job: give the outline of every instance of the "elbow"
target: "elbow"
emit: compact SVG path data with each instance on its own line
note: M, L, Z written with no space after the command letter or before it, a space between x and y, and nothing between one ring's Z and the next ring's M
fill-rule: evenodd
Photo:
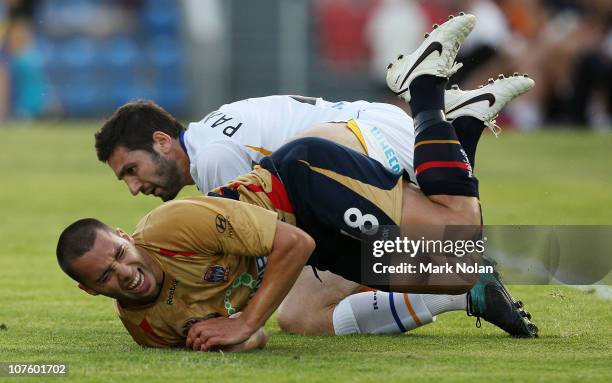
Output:
M286 265L293 264L303 266L309 259L316 246L315 240L309 234L297 227L282 222L278 222L277 230L271 252L269 256L271 260L278 258L280 262L284 262Z
M306 234L307 240L306 238L307 243L308 244L306 244L309 251L308 252L308 259L312 253L315 249L316 247L316 243L314 239L310 235Z
M303 231L295 234L296 238L295 239L296 246L299 250L298 253L301 258L300 260L305 264L310 257L316 246L316 241L307 233Z

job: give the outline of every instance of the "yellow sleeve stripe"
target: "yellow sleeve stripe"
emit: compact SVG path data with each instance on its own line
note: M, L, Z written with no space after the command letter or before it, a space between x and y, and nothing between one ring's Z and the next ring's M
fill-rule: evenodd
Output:
M264 148L247 145L245 145L246 147L250 149L258 152L266 156L267 156L273 153L273 152L269 150Z
M460 145L460 142L456 140L423 140L425 141L421 141L415 144L414 148L416 149L418 147L422 145L431 144L455 144Z
M357 123L354 119L350 120L346 122L347 127L351 130L358 140L365 151L366 154L368 154L368 149L364 138L361 132Z

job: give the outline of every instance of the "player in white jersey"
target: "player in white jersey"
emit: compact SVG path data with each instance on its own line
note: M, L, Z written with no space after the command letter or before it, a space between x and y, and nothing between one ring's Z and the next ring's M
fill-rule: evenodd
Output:
M132 194L153 194L165 200L173 199L183 186L196 183L203 193L250 170L251 165L280 146L294 135L314 134L342 142L358 142L351 147L366 153L393 171L407 170L411 174L414 139L411 118L397 107L360 101L331 103L323 100L296 96L272 96L241 101L225 105L199 122L190 124L187 131L169 114L153 103L141 101L127 104L119 108L96 135L96 147L99 160L108 163L119 179L126 182ZM376 333L389 333L405 331L430 322L431 318L415 318L415 305L423 306L428 297L414 297L417 302L400 306L385 305L384 301L408 302L406 297L390 295L383 300L372 291L349 295L359 291L359 285L328 273L321 273L321 282L309 271L303 273L281 308L278 316L281 328L293 332L317 334ZM464 92L457 89L447 91L445 106L449 119L453 117L459 139L466 148L470 146L462 140L461 119L475 118L490 126L494 117L507 102L533 85L520 78L513 77L493 82L478 90ZM435 302L446 309L454 309L464 301ZM377 310L370 309L378 300Z

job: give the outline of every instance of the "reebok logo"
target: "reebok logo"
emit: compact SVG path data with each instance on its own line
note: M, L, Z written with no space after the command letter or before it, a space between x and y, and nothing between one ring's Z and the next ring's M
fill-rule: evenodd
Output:
M173 305L174 296L176 289L177 286L179 282L177 279L173 279L172 281L169 289L167 301L166 300L167 305Z

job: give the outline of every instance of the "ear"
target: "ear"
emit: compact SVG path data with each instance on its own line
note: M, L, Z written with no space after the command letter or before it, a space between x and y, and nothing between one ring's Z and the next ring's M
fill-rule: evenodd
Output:
M132 237L128 234L122 229L120 228L116 228L115 231L116 234L120 237L127 240L128 242L133 243L134 241L133 237Z
M173 146L174 141L171 136L161 131L155 131L152 136L153 142L153 148L160 153L166 154L170 152Z
M79 283L77 287L89 294L93 296L99 295L98 293L82 284Z

